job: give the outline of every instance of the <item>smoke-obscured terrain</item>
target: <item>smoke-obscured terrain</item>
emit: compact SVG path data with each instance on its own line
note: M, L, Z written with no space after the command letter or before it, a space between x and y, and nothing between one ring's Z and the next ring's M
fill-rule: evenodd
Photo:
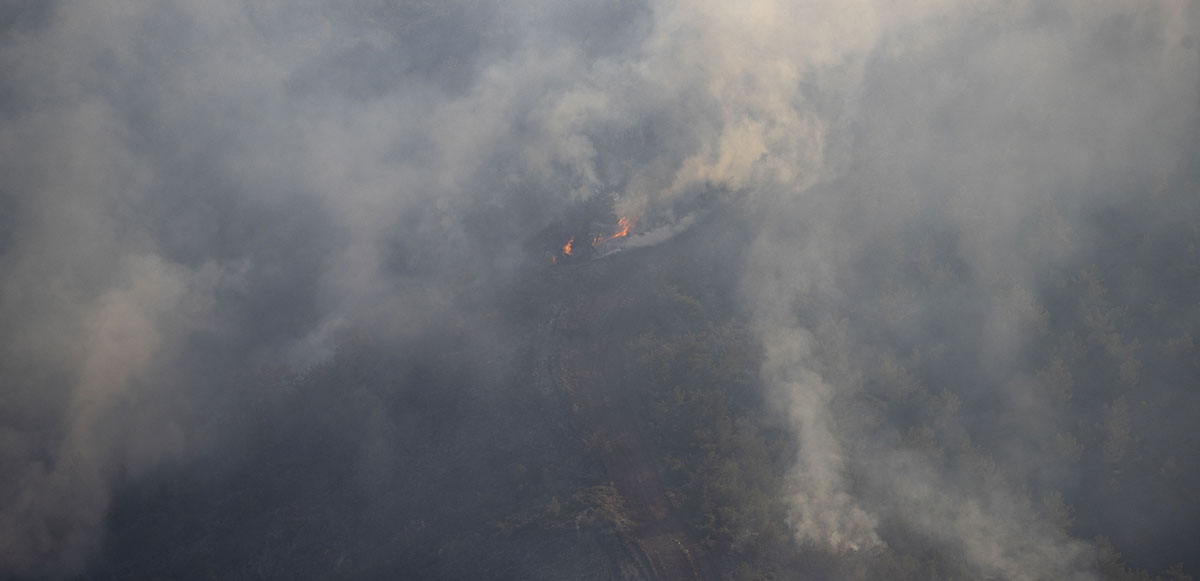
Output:
M1200 4L1193 1L580 1L186 0L89 2L14 0L0 5L0 579L1188 579L1200 569Z

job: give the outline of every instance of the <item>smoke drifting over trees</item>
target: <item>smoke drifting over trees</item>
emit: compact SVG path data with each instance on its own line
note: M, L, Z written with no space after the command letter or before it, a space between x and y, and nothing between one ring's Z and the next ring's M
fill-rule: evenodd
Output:
M1142 2L610 1L296 2L285 7L249 0L84 3L18 0L0 8L0 576L7 578L905 578L1122 579L1200 571L1200 391L1200 4L1183 0Z

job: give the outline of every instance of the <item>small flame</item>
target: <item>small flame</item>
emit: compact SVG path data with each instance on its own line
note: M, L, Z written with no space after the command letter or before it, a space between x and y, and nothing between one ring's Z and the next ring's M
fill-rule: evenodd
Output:
M618 231L612 235L612 238L617 238L627 236L630 230L633 226L633 222L627 217L621 217L618 221Z
M602 234L594 235L591 240L591 245L596 246L611 240L628 236L630 232L636 225L637 218L626 217L619 218L616 231L609 235ZM573 235L563 247L561 255L551 257L551 262L556 265L559 256L570 256L573 255L575 239Z
M612 234L607 236L602 234L595 236L592 241L592 247L613 239L625 237L629 235L630 231L636 224L636 218L632 218L625 216L618 219L618 229Z

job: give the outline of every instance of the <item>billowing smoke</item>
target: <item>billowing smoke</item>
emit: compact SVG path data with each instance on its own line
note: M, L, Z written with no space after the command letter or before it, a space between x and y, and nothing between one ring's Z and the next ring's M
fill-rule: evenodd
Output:
M795 189L794 198L772 206L758 244L759 274L747 281L764 313L765 380L778 386L795 422L800 447L797 533L817 541L856 547L873 541L872 518L900 520L960 547L983 571L1006 578L1062 578L1090 574L1093 556L1087 544L1066 538L1024 502L1022 488L1060 462L1051 445L1070 412L1055 412L1054 395L1021 373L1023 353L1045 327L1048 313L1031 298L1048 270L1068 262L1094 235L1076 222L1100 199L1130 194L1106 186L1145 171L1169 171L1189 162L1185 154L1196 118L1196 57L1185 21L1194 23L1194 6L1051 6L1031 5L932 11L920 20L897 24L889 18L852 94L840 95L850 106L827 117L828 133L851 143L827 141L821 185ZM967 476L976 468L969 442L974 426L949 425L942 431L962 434L963 461L941 462L944 453L920 431L891 435L893 428L860 408L837 409L854 401L871 358L880 356L883 367L865 380L895 384L883 397L904 397L919 385L894 361L923 354L894 355L846 345L831 328L862 325L927 330L945 317L964 313L953 295L964 291L977 300L982 357L965 377L983 384L1000 384L992 408L1014 432L1003 436L1004 459L999 473ZM912 227L939 230L958 239L967 270L929 270L931 296L913 296L895 272L876 273L859 269L885 264L867 253L897 251ZM861 492L850 492L840 474L851 472L868 481ZM849 451L839 441L874 440L866 449ZM879 294L857 290L878 283L896 288ZM882 294L882 303L863 303L864 297ZM810 320L808 331L790 316Z
M603 2L305 2L278 8L261 2L176 0L167 2L13 2L0 10L0 467L0 575L70 575L83 571L101 546L112 487L166 462L223 445L193 410L216 401L233 409L256 396L223 390L250 368L311 369L363 333L415 344L447 329L471 329L458 355L483 370L502 358L477 346L504 342L511 329L494 290L544 269L565 218L600 192L615 192L614 215L645 217L628 236L597 248L600 254L631 254L706 227L705 216L733 208L750 240L737 288L763 357L758 378L795 444L785 493L793 535L800 545L839 554L881 550L902 529L966 559L976 572L1015 580L1095 576L1096 545L1070 535L1057 490L1078 487L1080 464L1071 424L1110 432L1104 453L1113 466L1127 456L1130 409L1171 400L1190 410L1195 394L1137 395L1145 371L1136 354L1152 347L1118 335L1112 297L1096 289L1080 316L1105 352L1126 362L1117 373L1131 390L1089 408L1068 405L1080 337L1050 335L1046 295L1103 282L1087 273L1107 237L1096 215L1194 180L1200 92L1197 3L1180 0L1145 2L625 1ZM1184 350L1199 320L1183 312L1181 331L1158 342ZM907 402L911 417L897 417L881 403Z

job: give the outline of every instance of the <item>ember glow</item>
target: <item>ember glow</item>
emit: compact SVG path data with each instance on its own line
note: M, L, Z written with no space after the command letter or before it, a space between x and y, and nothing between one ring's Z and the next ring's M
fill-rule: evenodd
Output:
M591 246L596 246L609 241L620 238L627 237L632 229L636 225L637 219L626 216L619 218L616 230L611 234L598 234L593 236L591 240ZM551 257L552 263L557 263L558 256L572 256L574 251L574 236L572 236L563 247L561 255Z
M260 0L81 1L0 0L0 579L212 578L542 578L1051 579L1200 579L1200 461L1200 321L1200 0L803 0L303 0L282 9Z
M618 221L618 228L613 234L606 236L602 234L593 237L592 246L596 246L607 241L628 236L630 231L636 224L636 218L622 217Z

